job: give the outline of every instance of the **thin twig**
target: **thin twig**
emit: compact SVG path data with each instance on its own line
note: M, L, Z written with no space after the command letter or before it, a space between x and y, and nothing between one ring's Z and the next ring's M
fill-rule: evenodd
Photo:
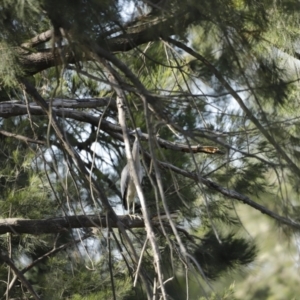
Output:
M300 176L300 170L298 167L276 141L272 135L268 132L255 116L245 104L241 97L239 96L231 86L225 79L221 73L207 60L203 56L196 52L192 49L184 44L178 41L171 38L167 38L166 40L175 46L180 48L199 60L209 68L214 74L219 81L230 93L240 106L241 108L247 116L260 131L264 136L289 165L296 175Z
M13 262L7 255L2 252L0 252L0 258L10 267L21 282L27 289L33 297L34 299L39 300L41 299L35 291L32 286L22 273L23 272L20 272Z
M133 286L135 287L137 282L137 280L141 266L142 262L143 255L146 248L148 242L148 238L147 237L142 248L140 256L137 267L134 280Z
M110 278L112 288L111 288L113 295L113 299L116 300L116 294L114 280L113 271L112 256L111 241L111 237L110 235L112 230L110 226L109 225L109 221L108 216L106 213L106 218L108 225L107 235L108 253L108 258Z
M4 130L0 130L0 134L4 135L8 137L12 137L25 142L28 143L32 143L42 145L46 145L46 142L44 141L39 140L35 139L29 138L28 137L13 133Z
M117 95L117 103L119 118L119 122L121 126L124 138L126 155L128 162L130 170L132 170L132 175L134 183L136 187L137 193L141 203L142 207L143 217L144 217L147 234L153 249L155 260L155 264L160 272L159 259L157 258L159 255L158 247L156 243L148 212L146 208L146 204L142 189L138 177L137 173L135 169L130 148L129 138L127 131L125 113L124 107L125 103L124 98L125 96L121 88L115 88ZM118 85L118 81L115 77L115 73L113 69L102 59L102 63L110 75L108 79L116 86ZM149 286L147 283L146 288L147 296L149 300L151 299L151 291ZM129 245L134 249L130 240L129 241ZM135 258L137 258L136 252L134 250ZM127 237L126 232L124 232L126 239ZM136 264L139 260L136 259ZM143 273L141 272L142 277Z
M69 247L82 241L83 240L88 238L92 236L91 234L88 234L84 236L77 240L69 242L58 247L55 247L51 250L39 257L24 268L20 271L23 275L24 274L27 272L40 262L45 259L52 255L56 254L56 253ZM13 287L18 277L15 275L11 282L10 282L8 291L4 294L7 296Z

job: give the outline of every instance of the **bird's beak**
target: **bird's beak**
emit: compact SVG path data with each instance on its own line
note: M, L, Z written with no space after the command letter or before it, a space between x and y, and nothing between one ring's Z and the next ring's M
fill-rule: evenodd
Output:
M135 133L136 131L137 130L133 130L127 133L130 135L131 135Z
M135 134L136 135L140 135L141 131L140 128L137 128L127 133L130 135Z

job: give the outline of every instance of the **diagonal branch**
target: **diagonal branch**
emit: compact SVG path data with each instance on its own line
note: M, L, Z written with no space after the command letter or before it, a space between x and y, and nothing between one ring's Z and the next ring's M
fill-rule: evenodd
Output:
M148 42L158 40L159 36L158 32L165 32L169 31L171 36L174 32L174 28L172 25L174 24L175 16L161 18L157 16L155 17L149 15L144 17L142 22L137 19L138 22L131 22L121 28L118 25L118 29L109 31L98 39L97 43L103 45L112 52L121 52L128 51ZM50 40L52 36L52 31L49 30L34 37L27 42L23 43L19 49L21 65L28 75L33 75L44 70L61 64L59 53L51 48L41 49L37 52L35 52L25 49L30 48L46 42ZM74 51L70 49L69 45L61 46L61 51L65 55L64 59L65 63L70 64L76 63L80 60L83 60L82 57L78 58L74 56Z
M5 254L1 251L0 254L0 259L4 261L13 271L22 283L28 290L33 297L34 299L39 300L41 299L35 291L32 286L29 282L25 277L22 272L20 272L11 259Z
M0 135L3 135L8 137L12 137L27 143L32 143L42 145L46 145L46 142L44 141L39 140L35 139L29 138L28 137L13 133L4 130L0 130Z
M118 26L117 31L109 31L107 37L101 36L97 42L99 45L103 45L106 49L112 52L122 52L131 50L138 47L138 46L149 42L158 40L160 36L170 36L174 34L176 29L174 25L178 20L179 15L182 16L186 15L184 26L187 26L193 22L193 15L188 15L182 11L167 17L151 16L152 15L144 16L143 20L137 20L137 22L131 22L121 28ZM43 49L38 52L24 51L24 49L20 47L20 61L21 65L28 75L32 75L54 66L61 64L59 57L58 51L53 51L53 49ZM28 42L23 44L26 48L32 47L51 39L51 31L46 31L33 38ZM73 53L68 45L62 47L62 52L65 53L65 62L69 64L78 62L78 59L74 57Z
M37 104L41 106L42 110L46 113L51 123L51 125L55 132L59 140L62 144L66 152L69 156L75 163L82 174L83 174L87 184L91 186L93 190L99 198L104 208L108 213L110 218L116 222L119 221L107 198L104 192L97 182L92 178L90 178L90 175L85 167L84 163L78 154L64 137L63 131L58 123L57 118L55 112L51 109L49 109L49 106L43 98L39 94L35 88L25 80L20 80L24 86L27 93L33 97Z
M36 259L20 271L23 275L24 274L27 272L40 262L45 259L57 253L58 252L83 241L91 236L92 235L88 234L79 239L66 243L58 247L54 247L54 248ZM8 296L15 283L18 277L16 274L9 284L8 290L6 292L4 296L8 294Z
M148 211L146 207L146 203L145 199L138 176L137 171L135 168L130 146L129 140L129 136L127 132L126 117L124 108L126 103L125 99L125 95L122 89L117 85L119 85L118 78L114 69L105 61L101 60L104 67L109 75L108 80L114 85L114 89L117 95L117 102L119 122L121 127L124 139L125 145L125 151L129 167L130 173L134 182L137 194L139 198L141 203L143 216L145 220L145 227L147 235L152 247L156 272L160 281L163 298L166 299L166 295L165 288L163 285L160 259L160 255L157 243L156 242L154 232L150 221L150 217ZM152 293L148 285L147 288L147 298L151 300ZM133 251L135 258L137 266L139 260L135 251ZM132 247L132 243L129 243L130 247Z
M189 172L170 164L158 161L159 165L163 168L171 170L185 177L192 179L197 182L199 182L203 184L209 188L220 193L226 197L230 199L235 199L243 203L248 205L264 214L265 214L281 223L289 226L296 229L300 229L300 223L297 222L289 218L284 217L275 213L264 206L254 201L248 197L233 190L228 189L210 180L203 177L200 177L197 173L193 172Z
M48 31L43 32L32 38L27 42L23 43L21 46L25 48L35 47L50 40L52 36L52 30L46 30Z
M209 68L220 82L228 91L237 102L241 108L247 116L260 131L264 136L273 146L276 150L283 158L288 164L296 175L300 177L300 170L298 167L276 141L263 126L245 104L241 97L236 92L225 79L221 73L207 60L203 56L196 52L192 49L184 44L178 41L171 38L167 38L166 41L181 49L185 51L194 57L199 60Z

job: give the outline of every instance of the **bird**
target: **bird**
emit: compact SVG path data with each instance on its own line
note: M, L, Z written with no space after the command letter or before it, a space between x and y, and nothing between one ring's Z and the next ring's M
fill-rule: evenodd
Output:
M135 207L136 187L132 177L129 168L128 162L121 172L121 177L120 184L122 199L124 208L130 212L130 207L132 204L132 211L135 215ZM140 158L140 146L138 138L138 135L141 136L142 132L140 128L135 129L128 134L135 134L135 139L132 150L132 155L134 166L138 176L139 184L142 180L143 174Z

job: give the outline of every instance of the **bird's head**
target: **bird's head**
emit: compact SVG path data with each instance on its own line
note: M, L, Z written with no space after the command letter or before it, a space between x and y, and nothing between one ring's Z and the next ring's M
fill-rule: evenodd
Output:
M130 135L133 134L136 136L142 136L143 134L140 128L138 126L137 128L129 132Z

